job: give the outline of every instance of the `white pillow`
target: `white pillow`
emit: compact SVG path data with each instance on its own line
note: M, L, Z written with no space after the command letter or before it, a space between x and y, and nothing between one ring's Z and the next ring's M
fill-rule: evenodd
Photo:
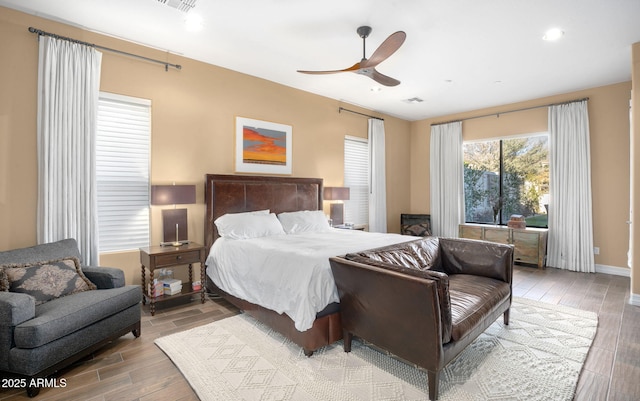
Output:
M280 221L284 230L288 234L294 234L304 232L311 232L326 231L330 229L330 226L324 212L320 210L312 211L307 210L305 211L278 213L278 218Z
M247 239L267 236L272 235L285 234L281 224L275 215L267 210L263 211L225 214L214 221L220 236L232 239Z

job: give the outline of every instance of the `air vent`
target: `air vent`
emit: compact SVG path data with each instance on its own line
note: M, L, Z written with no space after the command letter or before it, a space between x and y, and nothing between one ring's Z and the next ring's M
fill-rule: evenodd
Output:
M196 0L158 0L159 2L167 5L171 7L179 10L184 12L188 12L190 10L195 7Z
M414 98L411 98L403 100L404 102L412 104L415 103L419 103L424 101L423 99L416 97L412 97Z

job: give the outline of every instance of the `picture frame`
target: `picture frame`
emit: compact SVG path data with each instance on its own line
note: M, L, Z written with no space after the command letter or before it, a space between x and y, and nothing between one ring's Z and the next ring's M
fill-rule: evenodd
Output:
M287 175L292 175L292 126L278 123L241 117L236 117L236 138L235 171L241 173L257 173Z

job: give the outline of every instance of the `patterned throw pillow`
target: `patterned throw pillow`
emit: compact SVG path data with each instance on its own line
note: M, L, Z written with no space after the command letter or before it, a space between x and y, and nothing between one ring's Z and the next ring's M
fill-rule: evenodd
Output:
M406 235L419 236L423 237L427 236L431 236L430 223L421 223L417 224L410 224L412 225L405 224L401 225L401 234Z
M85 276L82 272L78 258L72 257L66 259L42 262L36 264L22 265L5 265L0 267L4 272L8 278L9 286L8 291L15 292L25 293L34 297L37 305L44 303L57 298L79 292L90 290L95 290L96 286L89 280Z

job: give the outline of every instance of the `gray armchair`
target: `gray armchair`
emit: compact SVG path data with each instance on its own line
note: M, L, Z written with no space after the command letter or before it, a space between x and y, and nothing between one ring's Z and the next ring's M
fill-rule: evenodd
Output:
M30 294L12 291L0 291L0 376L23 379L29 396L38 395L39 388L30 386L34 379L48 376L125 334L131 331L136 338L141 334L140 315L141 288L136 285L125 285L123 271L115 268L83 266L81 270L89 281L92 289L57 297L43 302ZM4 276L4 287L10 284L6 274L8 270L17 266L32 265L69 258L81 260L76 241L71 238L53 243L15 250L0 252L0 279Z

